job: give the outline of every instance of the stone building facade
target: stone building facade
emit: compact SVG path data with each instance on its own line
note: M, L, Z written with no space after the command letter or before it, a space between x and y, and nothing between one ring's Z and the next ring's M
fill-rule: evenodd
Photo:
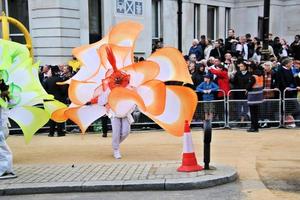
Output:
M178 32L177 17L178 5L177 0L1 0L0 8L10 16L15 17L24 23L30 32L33 42L35 58L41 61L41 64L57 64L66 63L71 57L71 50L75 47L96 41L109 31L110 27L119 22L127 19L138 21L144 25L144 30L138 39L135 54L138 56L148 56L151 52L153 43L158 40L162 40L165 46L178 46ZM182 7L182 47L183 53L187 53L193 38L198 38L203 34L212 39L225 38L229 28L235 29L237 35L241 35L247 33L257 36L259 31L258 24L258 17L263 15L263 0L183 0ZM271 0L270 21L270 32L274 35L286 38L291 43L295 34L300 34L300 1L296 0ZM18 31L11 27L10 31L12 40L23 42L22 35Z

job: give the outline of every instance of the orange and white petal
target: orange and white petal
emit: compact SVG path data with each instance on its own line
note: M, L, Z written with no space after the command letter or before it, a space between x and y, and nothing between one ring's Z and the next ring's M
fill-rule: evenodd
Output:
M68 118L65 113L69 108L62 108L57 110L53 112L52 111L51 118L51 119L55 121L56 122L60 123L65 122Z
M76 107L70 108L69 109L65 111L66 116L80 127L82 133L86 133L85 132L90 125L96 120L102 116L106 114L106 108L103 106L96 104L92 104L94 105Z
M132 47L135 45L135 41L141 31L142 31L143 27L141 24L133 21L124 21L126 22L122 22L113 27L109 34L109 42L107 43L114 44L119 46L128 47Z
M130 75L130 85L134 87L137 87L142 84L146 82L154 79L159 73L159 67L157 63L150 61L144 61L136 63L135 63L126 67L125 67L121 70Z
M91 71L94 71L101 66L100 65L101 62L97 52L97 49L104 44L107 44L108 42L108 36L106 36L97 42L89 45L85 45L77 48L75 48L72 50L72 54L84 65Z
M103 78L104 80L105 76L105 75L107 71L104 67L104 66L101 65L101 66L97 72L93 75L91 76L87 79L84 81L94 82L98 84L98 85L101 84Z
M119 46L112 44L104 44L106 45L102 45L98 50L98 53L101 60L102 65L107 69L108 69L112 68L107 56L106 48L110 48L112 51L116 61L116 67L119 69L123 68L125 66L129 65L133 63L133 48L131 47L125 47Z
M136 105L141 109L139 110L145 111L145 105L142 98L140 97L136 91L127 88L119 87L115 87L110 93L108 97L108 103L112 110L116 115L116 116L125 117L131 111L134 106L135 105Z
M68 90L69 97L73 104L82 105L89 101L93 98L94 92L98 85L96 83L92 82L86 82L74 80L71 80Z
M166 93L166 101L165 108L163 113L159 115L153 115L148 112L144 113L169 133L175 136L182 136L184 132L184 128L185 120L191 121L195 110L197 105L197 96L195 92L191 89L186 87L178 86L167 86Z
M143 100L146 107L146 112L151 114L154 115L158 115L162 114L165 108L166 92L166 85L162 82L158 80L152 80L143 84L136 89L138 94L140 95Z
M158 50L151 55L147 60L149 60L155 62L159 65L160 69L160 71L158 75L155 79L161 80L162 81L179 81L187 83L192 83L191 77L188 70L187 65L182 55L177 49L169 47L167 47Z

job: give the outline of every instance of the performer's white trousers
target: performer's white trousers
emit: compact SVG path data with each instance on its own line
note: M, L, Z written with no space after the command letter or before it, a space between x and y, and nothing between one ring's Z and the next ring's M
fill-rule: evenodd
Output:
M113 117L112 119L111 117L112 129L112 144L113 150L119 150L120 143L125 140L128 135L129 135L130 129L130 124L127 117L121 118Z
M13 172L12 163L13 165L13 160L12 153L9 147L6 142L6 139L9 131L7 127L1 127L0 130L0 176L4 173L6 172L9 173Z

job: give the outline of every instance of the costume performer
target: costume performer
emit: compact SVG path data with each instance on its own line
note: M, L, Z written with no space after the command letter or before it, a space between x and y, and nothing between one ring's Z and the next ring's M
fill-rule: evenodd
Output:
M118 24L101 40L93 44L83 46L74 49L73 54L82 64L78 73L71 78L60 84L69 84L68 94L72 104L67 108L59 109L52 113L52 119L56 121L61 121L69 119L78 125L83 133L86 131L90 124L102 116L106 114L112 118L113 140L113 148L116 150L115 157L119 158L122 156L117 154L120 142L124 141L130 130L130 125L132 118L129 114L134 110L135 106L144 114L150 118L172 135L179 136L183 136L185 120L191 121L197 105L197 95L192 89L185 87L165 84L166 81L179 81L185 83L192 83L185 61L181 53L177 49L169 47L159 49L144 61L134 63L133 55L136 39L143 28L141 24L131 21L126 21Z
M120 159L121 157L120 149L120 145L128 136L130 132L130 126L134 121L134 120L131 114L135 108L135 106L132 106L132 107L128 112L123 115L119 115L112 111L109 106L108 102L108 98L110 91L110 89L106 89L102 94L95 98L90 101L92 102L88 102L87 105L89 105L97 103L98 105L106 107L106 115L111 119L112 131L112 141L113 155L116 159Z
M15 178L17 177L14 172L13 169L13 158L12 153L9 147L6 142L6 140L9 135L9 131L8 127L9 127L8 113L7 104L10 100L9 96L8 85L5 84L3 79L1 79L0 82L1 97L0 118L0 179Z
M53 111L67 106L62 103L54 100L54 97L46 92L40 83L38 73L39 67L39 63L34 63L26 46L15 42L0 39L0 74L4 84L8 86L10 100L12 100L9 105L4 105L8 102L3 102L2 108L10 107L6 111L9 118L17 123L24 135L26 143L29 143L35 133L47 123ZM40 105L42 104L44 108L39 107L34 105Z

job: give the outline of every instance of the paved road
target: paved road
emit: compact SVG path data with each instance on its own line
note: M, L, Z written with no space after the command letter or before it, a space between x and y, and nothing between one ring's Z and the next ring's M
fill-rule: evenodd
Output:
M241 183L237 182L211 188L199 190L170 191L152 191L130 192L113 192L91 193L74 193L52 194L30 195L11 196L7 196L1 197L1 200L51 200L55 199L64 200L110 200L156 200L241 200L246 199L244 195L241 191Z
M254 134L248 133L244 130L214 130L212 142L212 159L213 164L217 164L228 165L236 168L238 172L242 188L242 193L246 195L248 199L260 199L262 196L265 199L279 199L300 200L300 172L299 168L300 164L300 133L299 129L267 129ZM72 134L62 138L48 138L46 134L35 136L29 145L25 145L23 137L17 136L12 136L7 140L14 154L14 163L18 165L35 164L75 164L75 166L82 163L116 162L120 163L148 161L180 161L182 149L182 138L174 137L162 131L140 132L131 134L121 146L121 151L123 156L121 160L115 160L112 156L110 133L108 138L103 138L98 134L93 134L82 137ZM202 130L198 130L192 129L193 140L195 149L199 162L202 163L203 137Z

